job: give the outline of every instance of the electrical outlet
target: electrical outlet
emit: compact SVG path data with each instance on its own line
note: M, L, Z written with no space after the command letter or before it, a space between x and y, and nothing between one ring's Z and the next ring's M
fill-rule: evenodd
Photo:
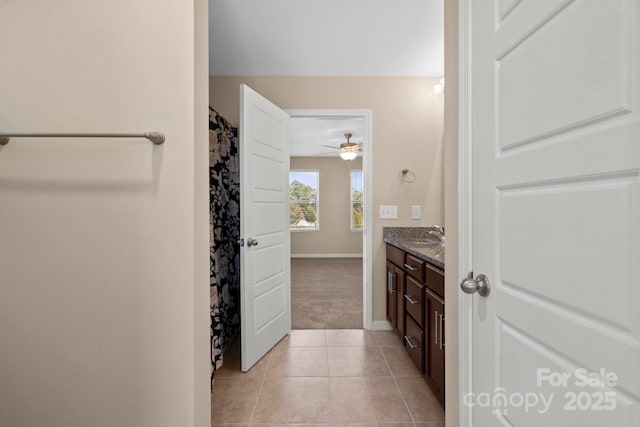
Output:
M421 219L421 206L419 205L412 205L411 208L412 215L412 219Z
M397 219L398 212L397 211L397 206L395 205L380 205L379 208L379 218L382 219Z

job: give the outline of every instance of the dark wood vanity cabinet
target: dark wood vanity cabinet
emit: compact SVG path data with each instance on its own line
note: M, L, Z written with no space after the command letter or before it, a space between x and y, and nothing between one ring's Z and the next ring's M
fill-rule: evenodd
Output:
M400 336L407 352L440 402L444 407L444 353L445 349L444 336L444 271L392 245L387 244L387 317L396 333Z

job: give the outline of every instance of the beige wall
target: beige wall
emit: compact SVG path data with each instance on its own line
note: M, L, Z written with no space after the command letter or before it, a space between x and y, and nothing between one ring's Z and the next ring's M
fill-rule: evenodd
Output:
M239 85L244 82L283 109L371 109L373 126L373 204L376 214L380 204L398 204L399 216L397 220L381 220L374 215L371 238L373 243L373 320L385 320L385 254L382 232L382 226L420 226L437 223L441 224L443 220L443 142L442 138L443 116L443 96L433 94L433 86L438 82L439 78L383 77L210 77L210 100L212 107L232 122L238 123ZM416 172L416 182L411 184L401 182L401 170L406 168ZM423 216L421 220L410 220L410 205L423 205Z
M210 318L210 290L209 221L210 210L209 199L210 194L209 183L209 160L208 151L209 137L208 106L209 30L209 2L205 0L194 0L194 6L194 100L194 182L194 225L193 234L194 251L193 292L194 350L193 388L194 400L194 427L211 427L211 394L210 371L211 367Z
M206 47L194 40L206 39L207 1L166 0L160 8L153 0L78 1L62 0L52 3L31 0L0 3L0 40L4 40L0 70L1 126L2 131L119 132L164 131L168 142L158 148L141 139L114 140L14 139L0 150L0 425L16 427L46 426L53 427L147 427L204 426L210 424L208 377L208 281L206 161L207 143L205 98L207 81Z
M445 372L446 384L446 427L455 427L459 426L458 341L458 230L458 53L458 0L445 0L445 75L446 87L445 91L444 160L445 175L444 190L445 223L447 238L447 249L445 255L446 272L445 277L446 324L445 332L446 352Z
M348 162L337 157L292 157L290 161L290 170L299 169L319 170L319 208L320 224L319 231L313 231L291 232L291 254L350 254L363 256L362 231L352 232L350 228L350 179ZM352 169L362 169L362 159L359 157L351 162Z

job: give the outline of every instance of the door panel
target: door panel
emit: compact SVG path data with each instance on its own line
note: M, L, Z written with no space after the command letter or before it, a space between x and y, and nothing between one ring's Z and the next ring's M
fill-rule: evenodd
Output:
M260 207L260 215L254 215L252 219L254 228L256 234L263 236L273 232L284 232L284 225L282 222L282 217L286 215L287 213L282 203L262 203Z
M473 294L473 392L498 396L491 405L474 405L473 424L479 426L599 425L636 426L640 421L640 299L638 276L640 217L637 206L640 199L640 121L638 117L640 93L639 1L631 0L600 1L596 0L548 0L483 2L472 10L472 21L473 265L474 273L488 275L492 292L486 297ZM552 399L549 407L526 408L499 399L530 392ZM603 373L615 375L617 379L603 386L583 384L579 375ZM555 386L544 373L566 375L567 381ZM599 408L597 402L606 398L615 407ZM571 395L582 398L572 405Z
M498 203L498 214L501 220L498 243L502 285L511 290L528 293L546 304L558 305L566 304L565 308L578 317L585 313L611 326L637 332L637 325L633 325L634 315L632 298L634 294L633 265L638 256L634 248L634 235L624 230L631 230L638 215L637 209L633 205L633 195L638 193L637 178L623 176L578 183L550 185L523 189L512 189L500 191ZM598 298L594 298L592 292L582 292L584 283L606 283L606 292L598 292ZM604 233L587 232L592 224L607 224L608 231ZM521 251L521 242L532 242L537 247L535 251ZM597 200L607 209L593 209L593 200ZM544 265L544 269L531 269L531 265ZM591 249L584 251L573 250L573 246ZM554 205L554 210L545 208ZM593 250L599 247L607 250Z
M590 125L630 110L630 81L628 77L632 70L630 37L633 33L623 12L626 1L619 0L603 2L585 0L573 2L562 1L549 2L562 9L547 10L542 5L535 8L546 13L533 20L520 14L518 8L495 34L496 53L495 76L497 99L498 140L502 151ZM517 29L508 25L511 20L519 22ZM528 81L527 86L522 86L521 81ZM547 72L551 65L553 72Z
M241 235L245 242L241 252L241 304L242 370L246 371L291 330L290 292L290 251L288 211L289 195L288 186L289 164L288 133L289 115L245 85L241 85L240 138L241 180ZM250 239L256 240L257 245L249 245Z

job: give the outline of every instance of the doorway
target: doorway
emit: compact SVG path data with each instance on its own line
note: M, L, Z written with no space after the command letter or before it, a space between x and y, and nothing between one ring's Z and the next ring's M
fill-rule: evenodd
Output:
M318 172L317 194L318 220L313 231L292 228L292 329L372 328L372 264L367 261L372 259L372 246L367 231L367 224L372 224L372 164L371 157L372 135L371 110L287 110L291 118L291 171L306 172L311 179ZM340 146L347 138L348 133L361 150L355 160L344 160L339 157ZM327 136L324 142L307 138L314 130ZM316 301L321 301L329 308L322 313L322 308L309 312L305 309L313 307ZM336 192L340 194L342 209L336 209L337 200L331 199ZM358 275L361 284L357 289L353 285ZM314 300L311 286L315 286L318 299ZM359 312L362 306L361 319L355 319L353 314ZM320 178L323 173L320 168L333 176ZM362 190L362 201L353 195ZM353 205L361 211L354 216ZM341 244L335 246L335 240L341 240ZM296 312L308 314L296 317ZM338 186L343 187L341 192L336 191ZM340 288L342 283L350 289ZM341 222L341 226L335 226L335 222Z

